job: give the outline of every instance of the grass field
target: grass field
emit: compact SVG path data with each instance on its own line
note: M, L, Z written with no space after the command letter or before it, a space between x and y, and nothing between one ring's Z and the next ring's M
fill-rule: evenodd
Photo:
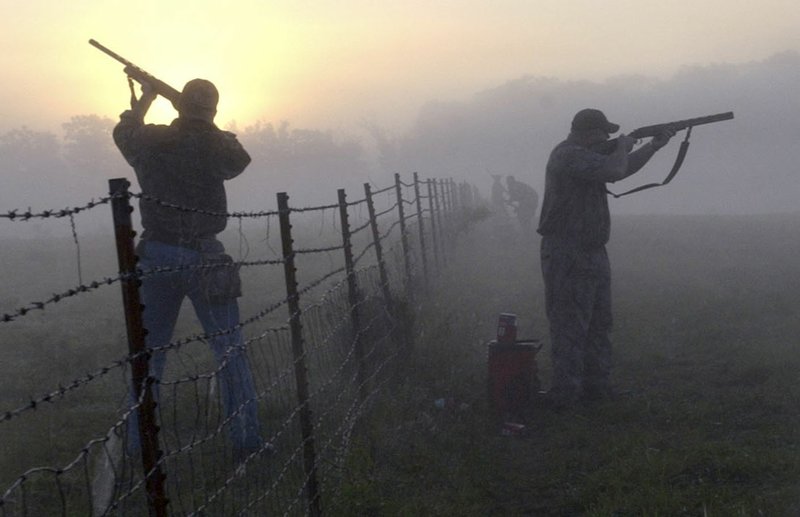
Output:
M520 338L541 338L546 345L538 359L542 385L549 386L549 350L536 238L521 239L510 224L489 218L460 239L435 285L439 290L418 315L416 350L402 378L380 399L370 423L353 447L340 497L326 513L346 515L779 515L800 515L800 427L798 349L800 292L800 214L776 216L698 217L615 216L610 252L614 279L615 329L614 387L622 394L615 402L558 413L532 408L525 419L526 431L522 436L502 436L490 424L487 396L487 341L493 337L499 312L516 312L520 318ZM117 285L57 304L5 326L0 352L3 409L11 408L124 354L125 339ZM125 391L122 372L115 372L57 404L68 411L57 414L46 407L1 427L3 487L31 465L60 465L114 421ZM6 281L0 305L6 311L78 284L72 244L69 239L3 248ZM92 279L115 274L113 251L107 242L83 238L83 273ZM253 313L264 298L283 298L278 269L275 278L254 280L243 301L244 314ZM337 265L335 256L303 269L309 280ZM271 255L269 245L251 238L250 260ZM325 231L316 225L307 237L309 246ZM187 333L194 327L189 313L180 325ZM434 403L440 398L454 401L441 410Z
M549 347L538 258L538 239L514 239L510 228L490 219L461 241L441 284L447 286L424 315L425 325L411 369L385 401L352 460L351 482L346 488L342 515L592 515L603 516L746 515L800 515L800 374L798 352L800 329L800 215L679 217L615 216L609 251L614 279L615 361L613 379L619 398L596 407L581 406L562 413L533 409L525 420L526 434L518 437L501 436L488 422L486 342L493 337L498 312L516 312L521 320L520 337L541 337L546 344L538 360L542 385L549 385ZM442 410L433 401L449 397L455 402Z
M0 343L0 408L0 513L11 515L86 515L93 503L102 508L114 498L118 513L139 515L144 506L141 486L137 488L135 461L122 460L116 435L124 427L129 369L123 359L128 352L118 282L84 288L94 280L117 277L112 237L79 231L80 255L73 239L61 236L0 239L0 256L5 282L0 288L0 307L4 315ZM245 508L254 515L302 512L302 452L291 341L286 330L287 307L278 303L286 297L282 263L244 267L241 273L245 293L240 302L250 362L259 392L259 408L264 432L279 452L269 461L270 469L248 469L248 475L235 474L224 432L219 430L219 391L211 374L218 368L204 339L193 338L170 351L159 403L162 444L169 453L167 464L171 514L188 514L196 507L211 515L234 514ZM362 410L355 400L344 291L341 250L327 248L342 239L331 210L321 214L299 214L292 219L298 281L302 289L302 319L306 344L304 358L310 382L319 469L326 485L337 486L339 458L346 452L350 424ZM380 306L377 272L368 252L359 264L358 282L366 299L361 301L362 333L374 371L366 372L375 383L395 365L384 365L392 356L385 334L390 327ZM280 235L265 221L247 221L249 227L234 224L223 237L230 254L241 260L274 262L279 257ZM202 331L186 302L173 337L177 341ZM364 252L368 236L364 230L353 238L355 249ZM392 285L399 285L400 270L396 260L389 269ZM388 257L398 254L397 242L383 249ZM53 293L73 292L54 304Z

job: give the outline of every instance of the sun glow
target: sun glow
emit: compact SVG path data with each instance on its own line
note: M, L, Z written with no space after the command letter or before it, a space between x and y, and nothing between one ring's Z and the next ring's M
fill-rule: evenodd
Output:
M187 46L185 42L191 34L170 34L174 41L185 43L173 45L166 44L162 50L128 44L124 38L114 42L101 42L136 65L178 90L188 81L195 78L205 78L215 83L220 92L217 121L218 125L227 125L233 122L246 125L271 116L280 111L276 103L280 101L275 94L276 89L280 91L279 75L291 60L291 55L277 50L278 45L253 45L247 50L237 50L233 59L227 48L210 42L200 45ZM97 51L95 55L87 56L85 73L97 79L95 87L83 97L82 103L92 107L87 109L115 115L127 107L130 94L123 72L123 65ZM177 114L169 101L159 97L148 113L147 122L169 123ZM140 86L135 83L136 96L140 95ZM87 46L87 52L93 50Z
M114 118L127 107L130 94L120 65L87 44L92 37L179 90L191 78L204 77L216 83L221 95L217 124L224 127L233 121L241 128L261 120L336 129L345 121L412 121L422 104L431 100L461 98L524 75L600 80L619 74L670 74L684 64L760 59L775 51L798 48L796 27L800 16L795 0L769 0L758 4L711 0L675 0L674 5L644 0L614 0L597 12L595 0L575 0L571 2L509 0L496 5L484 0L463 0L457 3L414 0L398 3L357 0L291 2L180 0L140 0L134 8L123 0L74 0L70 2L23 2L0 0L4 23L0 38L5 50L0 56L4 80L0 96L0 130L45 122L54 129L73 116L92 114ZM168 122L176 115L167 101L155 103L147 121ZM650 9L658 23L638 23L643 9Z
M0 65L6 74L14 77L0 93L4 126L21 119L28 125L37 126L46 120L52 131L75 115L94 114L114 119L129 106L130 91L121 64L87 43L92 38L178 90L189 80L200 77L213 81L221 92L216 122L221 128L234 123L242 128L261 120L280 120L293 115L286 107L297 106L298 79L306 79L314 73L307 66L308 40L291 20L291 16L259 2L239 2L234 5L176 1L167 7L154 0L143 0L132 10L129 3L110 0L106 2L78 1L93 4L91 9L83 9L70 3L44 10L27 5L14 9L14 15L21 23L11 24L0 40L14 43L5 47L16 49L0 57ZM152 106L146 121L167 124L177 115L169 101L159 98ZM50 27L47 31L23 30L21 20L36 19L39 26Z

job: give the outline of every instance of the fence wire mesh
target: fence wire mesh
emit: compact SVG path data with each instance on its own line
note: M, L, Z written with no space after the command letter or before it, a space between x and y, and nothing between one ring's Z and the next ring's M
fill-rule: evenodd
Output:
M0 398L0 441L5 445L0 474L0 515L143 515L154 501L150 483L157 468L163 475L169 515L312 515L327 507L335 507L347 475L346 462L358 424L368 418L371 404L384 395L413 339L411 327L426 287L422 272L434 264L434 250L444 253L448 242L463 228L475 201L445 202L445 188L433 192L440 204L430 200L430 182L420 182L415 173L414 180L367 192L367 197L343 204L349 220L353 262L346 264L337 204L291 209L294 247L289 257L282 255L274 220L280 213L274 210L212 214L239 220L234 236L226 233L226 248L239 250L238 260L226 265L187 265L111 273L102 278L24 303L17 299L0 307L0 335L5 343L20 341L30 347L12 358L43 367ZM159 455L153 471L144 472L141 454L130 445L137 428L131 423L145 402L130 398L132 364L141 355L125 352L127 337L118 294L99 287L221 267L239 269L246 294L239 300L242 315L237 326L212 332L198 332L191 313L184 306L171 341L142 353L164 359L164 373L153 381ZM231 446L231 426L255 403L264 443L243 456ZM226 411L223 397L239 357L244 357L253 379L255 397ZM73 242L79 244L74 215L110 202L113 196L72 209L33 211L12 210L0 215L11 222L70 217ZM281 271L289 258L296 267L298 313L286 314L290 301ZM208 342L239 332L244 338L215 355ZM195 209L171 205L145 194L128 194L130 198L184 211ZM304 398L298 386L298 367L308 375ZM293 335L292 318L298 318L302 335ZM373 220L366 209L368 202L374 204ZM310 433L304 427L304 417L310 416ZM69 323L73 328L65 332L59 328ZM362 232L374 224L377 232ZM375 250L384 249L381 262Z

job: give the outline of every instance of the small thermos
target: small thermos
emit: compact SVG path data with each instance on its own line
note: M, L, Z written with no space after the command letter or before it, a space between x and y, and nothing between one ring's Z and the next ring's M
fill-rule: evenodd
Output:
M510 313L501 313L498 321L496 343L501 344L510 345L515 343L517 338L517 318L516 314Z

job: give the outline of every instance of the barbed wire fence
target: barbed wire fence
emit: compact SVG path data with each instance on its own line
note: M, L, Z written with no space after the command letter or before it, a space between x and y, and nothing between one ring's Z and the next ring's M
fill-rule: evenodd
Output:
M359 423L367 419L372 403L382 397L415 343L414 322L425 309L426 294L437 287L437 273L446 266L451 246L478 216L481 207L472 186L449 179L424 179L416 173L408 184L396 173L394 184L379 189L364 183L364 196L350 201L344 189L339 189L336 204L294 208L287 193L277 193L277 211L215 213L177 205L129 190L126 179L111 180L109 196L73 209L0 212L0 217L15 223L41 219L68 218L75 246L79 285L37 301L21 304L0 314L0 327L45 319L51 306L117 284L121 285L125 331L88 347L112 351L122 337L129 347L102 365L0 412L0 436L8 460L0 469L0 515L232 515L318 515L340 504L340 490L347 477L346 460ZM139 286L145 280L192 269L235 267L256 295L241 305L244 313L237 326L212 333L190 333L158 348L146 348ZM239 260L229 263L139 269L136 253L131 200L238 221ZM75 215L111 204L119 272L84 283ZM234 355L245 353L256 385L256 396L226 413L219 384L227 379ZM257 404L265 445L242 458L235 455L227 433L234 419L242 418L248 404ZM266 221L262 234L267 256L248 261L250 244L242 228L242 221ZM240 331L247 337L217 358L209 351L208 341ZM142 446L136 452L128 451L128 426L135 415ZM150 362L155 353L166 357L166 371L160 379L153 378ZM280 235L279 250L270 243L276 224ZM43 426L47 428L45 441L31 441ZM324 232L328 213L336 231ZM316 232L308 221L315 217L322 223Z

